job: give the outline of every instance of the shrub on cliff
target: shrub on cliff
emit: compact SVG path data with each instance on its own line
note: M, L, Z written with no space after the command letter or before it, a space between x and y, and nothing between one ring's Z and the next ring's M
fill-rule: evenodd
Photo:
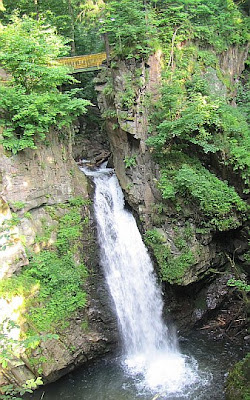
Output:
M226 386L226 400L232 400L236 399L239 400L248 400L250 397L249 381L250 375L250 353L248 353L245 358L241 361L235 364L234 368L230 372L227 379Z

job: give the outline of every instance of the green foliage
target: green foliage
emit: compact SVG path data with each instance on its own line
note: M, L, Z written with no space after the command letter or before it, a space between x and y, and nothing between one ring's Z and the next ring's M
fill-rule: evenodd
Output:
M183 250L188 248L188 243L190 240L194 233L193 228L189 225L185 225L187 226L183 229L180 229L176 226L174 229L175 234L174 237L174 243L177 248L182 251Z
M91 205L91 200L87 199L83 199L82 197L75 197L70 199L69 200L69 206L77 206L75 207L86 206ZM68 207L67 204L66 207Z
M44 250L39 255L35 256L30 264L30 268L27 270L25 275L34 278L40 285L38 297L31 302L29 309L29 316L27 319L36 330L41 331L46 331L53 328L61 321L66 319L78 308L84 307L86 300L86 294L82 288L82 283L86 273L85 267L81 264L77 266L69 249L69 254L59 256L55 251ZM45 315L44 308L47 310Z
M246 357L242 360L235 364L235 365L229 373L226 383L226 400L232 400L236 399L239 400L249 400L250 396L249 382L250 364L250 353L247 353Z
M62 0L59 4L57 0L29 1L31 0L21 0L17 2L13 2L12 0L5 0L6 10L3 14L3 19L5 23L8 23L14 13L18 13L22 16L27 15L35 19L43 19L46 25L51 25L56 27L58 32L62 35L69 39L74 40L75 21L79 8L79 4L76 8L76 0Z
M236 172L241 176L245 184L245 188L244 192L249 194L250 172L250 134L249 127L246 122L246 120L240 110L227 105L223 105L220 109L221 128L224 132L224 137L220 146L221 150L225 152L224 161L226 165L231 165Z
M176 42L181 42L187 38L193 40L198 41L204 47L212 46L217 52L221 52L228 48L230 44L241 44L246 43L249 37L248 24L248 20L241 12L236 4L231 0L218 0L214 1L206 0L178 0L178 2L172 0L164 1L160 0L156 2L152 0L151 3L155 4L156 22L161 40L166 45L171 42L174 32L178 28Z
M190 250L185 250L183 253L175 257L171 257L168 262L168 264L166 268L162 270L162 279L167 281L171 283L177 283L181 284L183 275L185 274L185 272L195 264L195 258L193 252Z
M82 286L87 274L85 266L75 261L74 255L78 248L83 223L88 224L88 218L82 219L81 212L81 206L87 202L80 198L75 198L70 200L69 204L65 206L65 214L59 220L57 228L57 239L52 248L42 250L40 253L32 255L28 266L22 269L22 271L19 275L4 279L0 283L0 295L5 298L11 298L17 295L25 299L25 306L30 311L25 313L25 317L29 325L35 332L48 331L53 331L77 309L83 307L86 302L86 294ZM52 230L45 227L46 233L37 240L47 243L50 237Z
M125 58L139 58L147 56L148 54L152 52L152 38L154 31L155 33L153 26L150 21L151 19L151 14L142 1L132 0L111 0L106 3L105 12L105 17L101 21L103 26L100 30L101 33L108 33L110 43L114 52L118 57Z
M133 157L125 157L124 161L125 167L126 168L128 168L136 166L136 156L131 156Z
M39 19L43 20L45 25L55 26L58 33L66 38L69 43L70 41L72 55L77 54L88 54L103 51L104 47L103 41L101 40L98 32L98 28L101 8L104 4L101 0L97 0L93 3L92 1L64 0L59 1L57 0L46 0L40 1L20 0L17 2L10 0L5 0L6 11L4 12L2 16L4 23L8 23L14 11L22 16L27 15L35 19ZM97 6L99 2L100 7Z
M105 110L102 114L102 118L107 118L107 119L111 118L115 118L117 117L117 113L115 109L114 109L109 108Z
M39 141L44 141L51 126L56 125L60 128L69 127L73 119L78 115L85 112L89 101L78 98L76 89L69 92L62 93L56 88L63 83L72 81L67 68L56 65L55 59L65 47L62 39L54 33L53 29L46 27L41 22L25 17L21 20L16 18L13 22L0 30L0 61L6 71L12 75L13 81L0 87L0 107L2 114L1 124L4 128L2 143L4 147L15 154L23 149L30 148L34 149Z
M118 93L117 97L117 101L118 101L122 110L129 111L133 110L135 107L138 90L141 86L141 81L140 74L141 76L141 71L139 68L137 71L136 69L134 74L131 73L123 74L123 82L124 90L120 93Z
M243 74L243 79L244 85L242 82L238 82L237 87L237 95L236 100L237 104L240 109L244 114L248 123L250 123L250 78L249 73L246 69L245 74Z
M17 10L22 15L28 15L34 18L43 18L45 23L56 27L58 32L71 41L72 52L80 54L87 54L103 50L103 43L100 39L99 33L107 33L115 54L121 57L138 57L145 56L153 50L160 40L165 50L169 51L174 33L176 31L176 43L180 43L187 39L201 42L203 47L213 46L217 52L222 52L230 45L241 45L247 42L249 37L248 19L240 9L232 0L218 0L214 1L204 0L170 0L166 1L160 0L110 0L104 1L100 0L90 1L64 0L59 3L55 0L47 0L35 2L27 0L20 0L17 4L11 0L5 0L6 11L2 15L4 22L8 22L13 11Z
M151 247L153 251L161 271L161 275L163 275L162 271L166 270L167 264L166 260L170 255L170 248L165 244L165 240L163 236L156 230L155 229L153 230L148 230L145 234L144 238L147 245Z
M152 249L158 263L160 270L161 279L170 283L175 283L180 284L185 273L195 262L195 257L191 250L184 246L180 255L174 257L171 253L170 247L166 244L163 236L156 230L148 230L145 234L145 243Z
M227 105L224 99L215 98L213 95L209 95L208 87L205 80L197 73L190 78L185 78L185 87L183 84L183 75L177 76L171 81L166 81L163 88L161 113L158 117L157 128L158 134L148 139L147 143L155 149L156 153L161 153L162 149L177 142L187 146L196 145L201 152L208 153L220 152L222 160L225 164L231 164L234 170L238 171L247 185L249 181L250 163L249 153L250 147L249 139L250 140L249 130L243 114L234 107Z
M6 228L11 228L18 225L20 223L20 219L16 213L12 213L11 215L11 219L8 219L4 220L3 224L3 228L8 227Z
M24 218L26 218L30 220L32 219L32 214L29 212L25 212L24 214Z
M197 156L201 158L203 163L210 163L207 154L215 153L223 172L233 170L240 176L244 192L248 194L249 188L250 164L250 139L249 130L245 116L244 108L247 104L247 95L243 90L238 102L244 106L237 109L228 104L223 89L219 94L215 89L215 85L204 73L204 66L211 65L219 70L217 57L213 51L200 49L192 44L174 49L175 68L168 68L163 75L162 95L151 116L152 130L155 134L147 140L147 144L154 150L154 156L161 167L162 173L159 186L162 191L163 198L175 202L176 211L183 209L183 203L190 201L195 202L199 211L205 218L204 225L221 230L234 228L239 225L239 221L235 218L234 213L246 212L246 207L233 188L228 187L227 183L219 180L199 163L194 156L186 158L185 154L193 154L196 150ZM216 69L211 69L212 75L216 77ZM181 197L181 203L177 203Z
M125 89L119 97L119 104L121 104L121 108L126 110L130 110L134 108L135 103L136 99L136 93L132 86L125 85Z
M25 203L21 201L14 201L16 202L12 202L11 205L12 207L18 210L20 210L24 208L25 207Z
M8 369L9 363L13 366L19 367L20 363L20 354L36 349L41 343L49 339L58 339L58 335L52 334L31 334L25 338L13 339L12 334L12 330L21 329L13 320L6 319L0 325L0 346L1 350L0 357L0 362L2 369ZM29 389L31 393L31 389L36 389L36 385L42 384L40 377L37 381L31 380L27 381L25 385L18 389L22 390L22 394L25 393L24 389ZM19 392L11 393L12 387L10 386L5 386L3 392L5 395L16 394Z
M170 149L177 143L185 152L196 150L204 160L204 155L214 153L220 159L220 165L229 166L240 176L244 185L244 192L249 193L250 159L250 135L247 120L249 113L249 101L247 87L238 84L240 89L237 101L240 106L237 108L229 105L226 96L227 86L231 93L236 90L230 78L221 72L219 60L214 49L218 40L222 42L218 45L217 52L219 53L230 44L229 36L223 36L224 27L216 33L217 39L211 39L211 45L210 50L202 48L202 40L206 40L204 35L195 45L187 43L183 47L184 33L185 29L192 29L189 25L181 22L174 19L176 26L180 24L173 48L166 47L165 52L168 58L170 53L170 60L163 75L162 86L162 96L151 116L153 136L148 139L147 143L154 150L156 158L162 157L165 148ZM219 11L218 7L220 2L220 12L225 15L218 18L221 24L224 16L228 22L234 14L231 26L236 27L237 23L245 27L247 22L232 2L219 1L212 6L203 0L198 2L198 8L206 10L210 16L199 21L199 29L202 24L209 25L210 17L217 18ZM192 1L185 2L181 0L178 5L173 4L161 14L172 18L177 13L182 13L184 20L190 12L195 14L192 23L193 35L196 28L197 8ZM242 44L246 39L246 30L242 30ZM211 78L208 73L207 66L212 66L211 70ZM218 81L213 83L213 76ZM157 7L162 8L160 1ZM226 86L223 85L224 81L228 81ZM238 20L234 19L238 13ZM171 27L172 31L177 28Z
M67 68L56 65L56 58L68 49L64 46L65 40L56 34L54 29L44 26L41 21L36 21L30 18L26 17L22 19L15 17L10 24L1 28L0 35L1 40L0 55L1 63L7 72L9 72L13 78L16 85L23 87L27 93L34 91L44 91L54 89L66 81L71 81L72 79L68 74Z
M246 204L239 196L232 187L228 186L227 182L219 180L215 175L210 172L200 164L198 160L193 159L177 151L165 156L165 166L162 170L159 185L163 198L172 201L177 197L181 197L184 201L189 202L197 206L197 208L204 217L205 223L212 228L220 230L225 230L237 227L240 221L235 218L235 213L241 213L243 217L247 210Z
M16 232L12 230L15 227L20 223L20 219L16 213L12 213L11 217L12 218L3 220L3 221L0 227L0 240L3 239L3 241L0 245L0 251L4 251L7 247L15 245L17 237Z
M233 279L228 280L227 285L232 287L236 287L238 290L243 291L247 293L250 292L250 285L249 285L244 281L240 279L236 279L232 278Z
M22 87L16 87L0 86L0 106L3 111L3 118L1 123L4 127L2 143L5 149L10 150L15 154L20 151L27 148L37 149L37 143L45 140L50 127L56 125L60 128L69 127L73 119L78 115L86 111L85 107L88 103L80 99L74 98L74 92L63 93L57 92L47 92L38 94L34 92L27 95Z
M27 393L33 393L34 390L38 388L38 386L43 385L42 379L39 376L38 378L29 380L24 384L20 387L17 388L12 384L1 386L1 390L2 394L0 394L0 400L22 400L22 398L18 396L22 396Z

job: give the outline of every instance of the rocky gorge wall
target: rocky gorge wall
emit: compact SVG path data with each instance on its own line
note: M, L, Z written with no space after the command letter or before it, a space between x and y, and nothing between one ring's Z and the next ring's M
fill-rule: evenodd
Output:
M9 292L1 285L0 302L1 306L0 321L2 331L1 342L3 350L7 352L7 362L2 364L0 375L0 385L10 383L20 386L28 380L41 376L44 383L53 381L80 365L111 350L116 342L116 323L112 313L103 277L98 264L98 251L90 197L91 189L84 174L80 171L72 156L72 147L58 138L58 132L51 132L48 138L48 144L39 146L38 150L26 150L14 156L0 149L0 219L1 223L0 248L0 273L1 283L9 281L11 286ZM56 300L54 305L56 322L49 325L42 329L43 316L39 317L39 307L48 318L51 311L48 305L49 300L46 296L46 279L50 281L54 277L49 275L44 278L45 302L36 299L38 295L36 284L32 290L26 288L21 278L24 270L29 270L31 262L34 268L33 255L38 258L38 267L43 265L43 256L52 257L52 262L59 265L58 280L55 287L68 284L61 275L68 273L64 270L60 273L60 253L57 246L66 244L64 235L72 235L72 253L76 269L84 263L86 270L78 288L79 293L84 295L84 305L68 313L66 320L60 320L60 309L56 309L57 305ZM19 347L16 344L19 339L23 343L29 336L38 338L36 345L27 348L26 344ZM34 306L38 317L31 319L30 315L34 312ZM74 226L79 222L79 231L75 235ZM66 307L70 308L69 300L65 299ZM10 330L8 320L15 324ZM75 222L71 223L70 218L77 218ZM78 295L73 292L71 296ZM61 228L66 229L65 233Z
M67 216L75 206L81 217L81 234L74 239L72 246L75 265L86 264L87 276L83 274L81 288L87 297L85 304L69 314L65 320L45 332L36 328L36 334L52 334L52 337L44 337L34 349L13 353L8 362L8 369L2 367L0 385L8 382L19 384L41 375L44 383L53 381L80 365L113 349L117 342L117 328L101 270L98 263L98 250L91 201L93 189L74 161L86 158L94 166L109 158L109 162L114 168L126 198L127 205L133 212L160 276L160 264L165 262L166 257L171 257L173 269L179 273L162 280L162 287L164 292L166 320L170 314L181 334L185 333L194 327L215 332L220 336L229 325L233 335L239 331L240 326L234 325L234 319L246 320L245 310L235 288L228 287L227 282L233 276L236 261L243 261L243 255L247 247L247 230L237 215L238 229L223 231L202 231L197 224L199 216L193 204L186 205L180 213L163 201L158 185L161 172L146 141L149 136L150 105L159 101L162 63L161 54L157 53L144 62L134 60L118 61L110 69L105 68L96 79L99 105L106 128L108 139L98 124L86 122L85 116L75 125L76 134L73 149L58 138L58 132L50 132L47 145L42 145L36 150L26 150L13 157L0 149L0 186L1 206L0 211L1 231L0 242L1 258L0 279L14 278L33 265L32 256L59 248L62 237L61 223ZM30 319L32 299L37 297L36 287L28 302L22 302L19 288L10 299L1 287L0 292L2 314L0 324L4 324L7 317L15 321L21 330L13 332L13 340L24 336L33 324ZM226 89L214 70L209 69L207 77L220 93L225 93ZM242 71L244 63L243 53L238 56L234 49L234 58L243 60L237 68L237 74ZM234 76L225 54L221 64ZM241 336L247 335L244 325ZM73 220L72 227L79 222Z
M144 62L133 60L115 61L112 67L99 74L96 80L96 89L99 94L98 99L103 118L106 120L106 127L111 146L112 162L128 203L136 217L142 233L156 263L156 269L170 257L173 270L177 270L177 274L164 279L163 285L166 303L166 319L169 310L180 332L184 332L195 326L200 328L204 326L221 334L223 326L228 326L236 314L246 318L241 302L237 302L238 296L233 288L228 288L227 281L234 276L234 260L243 260L242 256L247 248L247 230L239 220L238 229L219 232L213 230L203 231L197 226L198 214L194 204L185 204L180 214L163 201L158 186L160 174L158 165L152 157L151 150L146 141L150 134L149 114L152 105L158 101L160 94L162 61L160 51ZM238 77L244 68L247 51L234 48L225 53L221 59L221 68L226 75ZM218 77L216 71L211 68L203 75L213 91L225 96L227 89ZM228 170L226 179L233 179ZM245 328L243 336L247 334Z

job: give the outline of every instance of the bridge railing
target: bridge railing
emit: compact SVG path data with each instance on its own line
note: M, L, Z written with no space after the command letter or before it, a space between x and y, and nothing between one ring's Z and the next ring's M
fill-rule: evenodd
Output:
M87 55L80 56L68 57L59 58L57 61L62 65L68 66L74 68L75 72L79 70L98 69L106 58L106 54L104 51L103 53L99 53Z

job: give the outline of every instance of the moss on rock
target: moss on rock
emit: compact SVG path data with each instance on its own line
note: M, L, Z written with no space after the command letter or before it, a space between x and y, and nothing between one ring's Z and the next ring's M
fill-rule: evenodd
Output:
M226 400L250 400L250 384L249 386L250 378L250 353L248 353L244 359L237 363L235 365L228 375L226 386Z

